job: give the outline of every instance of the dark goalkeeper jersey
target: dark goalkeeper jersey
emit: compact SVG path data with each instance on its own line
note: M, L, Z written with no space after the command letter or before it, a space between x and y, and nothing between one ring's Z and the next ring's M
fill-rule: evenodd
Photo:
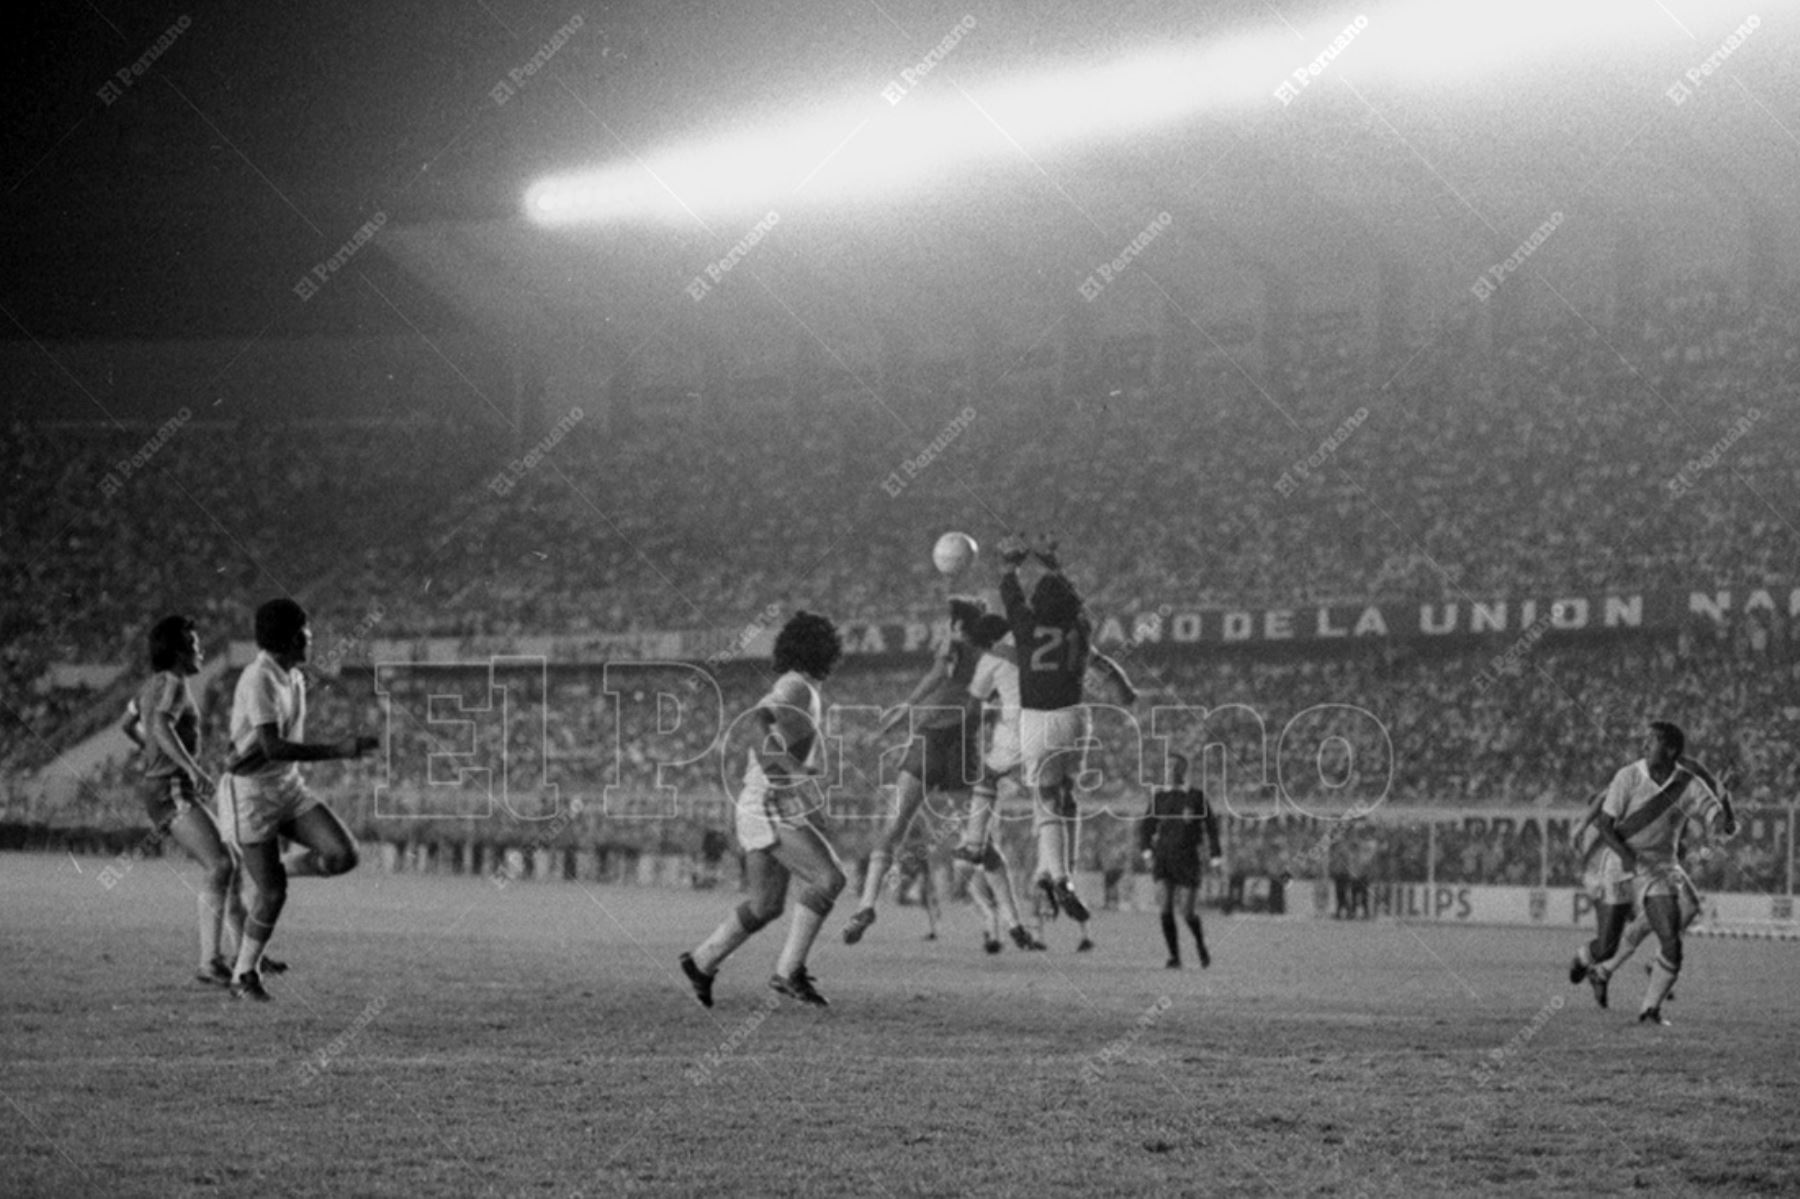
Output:
M1083 702L1083 685L1090 652L1091 633L1089 624L1071 584L1059 574L1047 575L1039 585L1040 608L1045 586L1067 588L1067 603L1060 605L1071 614L1060 621L1044 619L1027 600L1015 572L1008 571L1001 579L1000 592L1017 650L1021 707L1030 710L1051 711L1077 706Z

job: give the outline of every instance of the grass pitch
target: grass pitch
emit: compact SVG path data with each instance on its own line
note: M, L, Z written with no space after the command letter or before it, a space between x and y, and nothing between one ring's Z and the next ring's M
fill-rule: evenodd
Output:
M775 1001L765 985L781 934L768 930L725 965L712 1012L694 1005L674 961L737 901L737 894L383 875L367 866L342 880L297 880L273 951L294 969L269 983L277 1002L252 1006L191 982L191 874L183 862L139 861L107 888L100 859L0 856L0 1191L8 1195L1088 1195L1793 1194L1800 1190L1800 1044L1792 999L1800 949L1784 944L1692 941L1669 1029L1635 1024L1642 974L1623 972L1609 1013L1563 977L1578 937L1541 931L1208 919L1215 967L1168 972L1153 915L1100 913L1095 953L1075 955L1073 929L1051 926L1052 953L981 955L972 911L951 909L942 941L925 943L918 909L889 907L861 946L842 946L840 909L813 959L828 1012Z

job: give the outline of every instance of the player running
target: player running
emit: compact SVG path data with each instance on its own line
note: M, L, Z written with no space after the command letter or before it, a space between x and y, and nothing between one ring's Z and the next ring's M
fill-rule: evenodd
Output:
M949 602L950 632L928 671L905 700L884 717L879 730L885 734L905 719L913 722L913 734L895 786L895 814L870 856L860 902L843 932L845 944L857 944L876 919L876 906L887 874L901 848L928 792L955 794L967 792L975 780L975 754L980 742L968 705L968 691L981 651L969 640L969 632L986 611L983 603L955 596Z
M1584 817L1574 830L1574 839L1584 863L1583 882L1595 909L1596 937L1580 949L1571 962L1569 976L1572 985L1587 980L1601 1009L1608 1006L1608 982L1611 972L1595 972L1595 965L1612 959L1620 944L1621 934L1633 914L1633 882L1630 871L1625 869L1619 856L1599 835L1597 824L1607 792L1604 788L1590 798Z
M835 626L825 617L802 610L789 619L776 638L772 662L779 678L752 710L761 728L757 747L749 755L736 810L736 833L746 856L747 897L698 947L678 959L700 1005L713 1007L712 989L720 964L755 933L781 915L791 877L802 883L789 932L769 985L778 993L811 1005L828 1006L806 967L806 957L846 881L837 854L811 814L824 806L818 784L822 706L819 689L842 655L842 640Z
M1209 968L1211 960L1196 905L1201 866L1200 852L1204 841L1215 869L1222 859L1218 820L1201 789L1186 786L1189 761L1183 754L1171 754L1170 788L1152 791L1149 807L1139 826L1139 847L1157 888L1161 928L1168 952L1165 968L1179 969L1181 965L1176 909L1194 938L1200 967Z
M244 925L229 989L235 998L265 1002L271 998L261 982L261 967L275 968L262 955L286 901L288 879L295 876L332 877L353 870L359 858L351 833L302 781L299 762L356 758L380 745L378 736L356 735L331 744L305 743L306 685L299 666L307 660L312 635L304 609L293 599L279 598L262 604L255 613L255 639L260 652L238 678L229 722L233 755L218 786L219 822L255 888L254 901ZM298 844L284 860L279 850L282 838Z
M1611 977L1634 956L1637 949L1653 930L1646 914L1640 910L1619 936L1616 952L1590 969L1589 980L1593 985L1597 999L1602 1007L1606 1007L1606 990ZM1677 886L1678 927L1684 934L1699 916L1702 909L1699 893L1683 868ZM1728 768L1719 774L1720 796L1725 795L1724 788L1731 774ZM1677 847L1678 863L1685 857L1686 845L1682 843ZM1666 1001L1675 999L1672 989L1665 997Z
M1074 891L1070 879L1076 812L1074 785L1088 738L1088 716L1083 701L1091 655L1091 630L1081 597L1061 569L1055 539L1040 535L1028 543L1016 534L1000 541L1002 569L1000 592L1016 649L1020 682L1020 739L1023 782L1034 797L1034 821L1038 855L1036 872L1057 908L1084 926L1091 915ZM1136 697L1116 665L1102 655L1099 662L1113 673L1124 694ZM1020 568L1027 568L1034 577L1028 599ZM1084 947L1092 947L1083 929Z
M1658 939L1660 948L1639 1013L1640 1022L1667 1024L1660 1008L1679 974L1683 961L1681 896L1693 887L1679 863L1680 837L1688 818L1700 821L1710 832L1715 820L1726 837L1736 831L1736 819L1722 784L1698 762L1685 756L1685 735L1677 725L1666 721L1651 722L1644 744L1644 757L1621 769L1612 780L1595 825L1602 840L1619 855L1623 868L1634 875L1636 904Z
M193 619L179 613L160 620L149 632L149 657L153 673L128 706L123 731L140 749L140 796L155 832L169 836L202 866L203 877L198 899L199 961L196 980L219 987L230 983L232 973L221 952L222 932L228 923L234 937L241 935L243 909L235 887L235 863L215 821L198 797L213 790L214 781L199 764L200 716L188 682L201 668L204 655Z
M1639 945L1654 931L1646 914L1640 912L1630 922L1619 937L1617 951L1609 958L1590 967L1588 977L1600 1006L1607 1007L1606 997L1609 981L1634 955ZM1678 926L1683 935L1699 916L1702 906L1698 892L1684 871L1677 885ZM1664 997L1664 1001L1672 1001L1675 996L1672 988Z

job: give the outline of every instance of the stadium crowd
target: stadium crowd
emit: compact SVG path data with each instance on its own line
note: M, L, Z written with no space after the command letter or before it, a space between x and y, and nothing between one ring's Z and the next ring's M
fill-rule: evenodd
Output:
M42 687L53 662L136 662L143 627L168 609L195 614L212 651L245 634L252 600L285 590L308 601L321 639L740 627L757 613L809 604L846 619L934 618L943 600L924 547L945 527L992 536L1017 523L1058 529L1093 610L1103 614L1153 606L1494 597L1661 585L1764 586L1785 580L1800 539L1784 515L1800 491L1800 438L1791 434L1800 349L1799 307L1750 306L1698 288L1673 294L1627 342L1578 328L1546 329L1479 353L1453 328L1375 369L1347 332L1291 337L1258 378L1214 359L1178 389L1098 376L1065 405L1004 380L977 398L960 382L908 409L905 423L855 395L828 394L794 421L720 409L699 420L579 421L532 467L494 458L492 431L430 424L243 428L193 421L122 479L119 464L142 454L142 433L14 426L0 453L11 491L0 525L11 594L0 642L7 701L0 760L26 770L117 712L101 698ZM1493 677L1489 649L1427 652L1401 645L1327 655L1134 655L1129 665L1150 702L1253 707L1274 741L1291 718L1318 703L1352 705L1369 715L1310 731L1342 734L1363 788L1390 801L1574 804L1606 781L1650 707L1678 715L1713 768L1733 767L1752 800L1792 796L1796 666L1790 623L1778 615L1731 629L1533 647ZM699 721L654 741L626 727L615 752L597 670L551 673L545 783L591 789L621 754L628 778L685 736L701 743L715 730ZM906 692L917 664L848 667L831 691L836 702L887 705ZM318 693L320 723L332 727L338 706L379 710L366 674L351 670ZM1130 790L1134 749L1104 726L1100 792ZM846 748L858 762L880 756L864 729L850 729ZM757 685L743 674L725 684L728 711ZM719 787L717 767L689 766L682 777ZM321 784L366 767L323 767Z

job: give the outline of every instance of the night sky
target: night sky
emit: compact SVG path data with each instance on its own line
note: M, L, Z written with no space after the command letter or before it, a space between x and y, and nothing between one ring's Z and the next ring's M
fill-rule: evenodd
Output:
M276 320L269 335L385 331L394 318L360 289L341 289L318 304L291 304L292 279L336 248L377 209L403 222L491 217L515 212L525 184L546 170L609 160L693 131L735 127L827 97L869 93L967 12L966 4L885 6L856 2L771 4L483 2L279 5L128 5L103 1L38 6L8 49L7 152L0 194L5 263L0 336L42 338L254 334ZM1102 14L1068 4L979 5L984 35L959 50L958 70L979 71L1080 62L1091 56L1268 22L1268 10L1255 4L1109 6ZM577 14L583 25L505 105L490 93ZM101 95L185 18L186 25L130 84ZM371 258L386 287L409 286ZM1322 7L1294 3L1290 15Z

